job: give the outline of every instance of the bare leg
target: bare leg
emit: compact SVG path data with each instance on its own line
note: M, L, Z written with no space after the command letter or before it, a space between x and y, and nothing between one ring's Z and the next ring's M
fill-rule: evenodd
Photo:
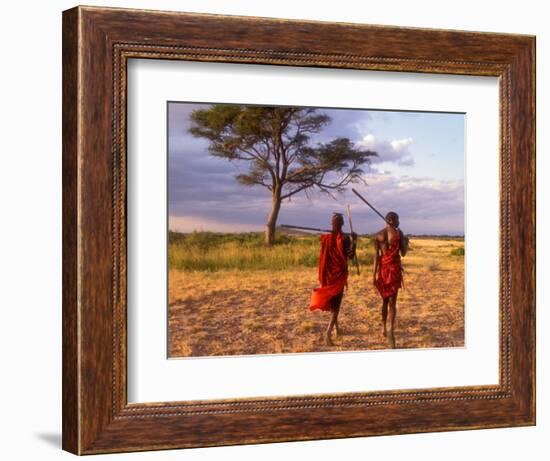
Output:
M336 332L336 336L338 337L342 336L342 331L338 323L338 318L340 310L340 307L338 307L333 309L333 313L335 317L334 320L334 324Z
M334 345L331 338L333 327L336 327L338 334L338 316L340 309L340 305L342 298L342 294L340 294L331 299L331 317L327 328L326 335L326 344L330 346Z
M388 340L391 348L395 348L394 324L396 316L396 307L397 293L389 298L388 318L390 325L390 330Z
M332 333L332 330L335 325L338 313L338 309L337 309L333 307L331 309L331 316L326 332L325 340L326 338L326 343L328 346L332 346L333 344L331 337Z
M338 317L337 315L335 322L335 324L336 336L339 337L343 336L343 332L338 323Z
M335 302L336 317L335 318L335 326L337 338L343 335L342 329L340 327L338 321L339 314L341 306L342 299L343 297L343 293L336 297Z
M383 329L383 336L386 337L387 333L386 322L388 314L388 306L389 298L383 298L382 308L381 313L382 317Z

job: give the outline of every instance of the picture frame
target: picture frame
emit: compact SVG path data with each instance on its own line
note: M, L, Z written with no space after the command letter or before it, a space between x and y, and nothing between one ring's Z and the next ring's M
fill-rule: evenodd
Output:
M535 425L535 36L411 28L251 17L90 7L80 6L63 12L63 332L62 345L63 449L79 455L208 446ZM254 398L130 403L127 398L126 207L127 61L134 58L145 59L221 62L498 77L500 106L499 127L500 180L499 383L495 385Z

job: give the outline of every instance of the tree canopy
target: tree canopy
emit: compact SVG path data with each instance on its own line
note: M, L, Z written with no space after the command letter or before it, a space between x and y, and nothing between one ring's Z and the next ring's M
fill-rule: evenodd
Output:
M261 186L271 191L273 204L266 227L266 243L273 243L275 225L282 201L300 192L314 190L327 193L342 191L350 182L362 181L363 167L376 152L358 148L347 137L337 137L328 141L312 143L312 138L322 132L323 128L330 123L330 117L314 108L257 106L215 104L208 108L195 110L191 115L192 124L189 130L193 136L205 138L210 141L209 148L211 155L233 161L248 162L249 166L247 171L236 176L237 181L246 186Z

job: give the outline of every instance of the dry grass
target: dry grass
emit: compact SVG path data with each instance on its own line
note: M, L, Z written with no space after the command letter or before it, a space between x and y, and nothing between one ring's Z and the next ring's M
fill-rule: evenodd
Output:
M325 346L322 337L329 315L320 311L310 312L308 308L311 289L317 285L317 272L315 268L299 267L288 270L269 271L265 270L222 270L215 272L169 270L169 357L261 354L386 349L387 344L382 334L380 314L380 297L371 284L372 270L370 266L362 268L361 276L356 275L354 268L350 267L349 289L345 292L339 323L344 331L344 336L335 339L332 347ZM416 239L410 243L414 249L403 259L405 270L405 288L399 292L396 326L397 348L459 347L464 345L464 258L449 254L453 249L463 247L463 240Z
M292 236L280 233L276 233L276 244L270 247L265 246L263 233L259 232L243 233L229 233L195 232L184 234L169 232L169 268L185 272L202 271L215 272L219 271L238 270L247 272L260 270L273 271L285 271L291 268L302 267L317 268L319 253L319 236L307 235ZM372 264L373 259L371 252L366 249L370 247L370 238L360 236L358 258L362 264Z

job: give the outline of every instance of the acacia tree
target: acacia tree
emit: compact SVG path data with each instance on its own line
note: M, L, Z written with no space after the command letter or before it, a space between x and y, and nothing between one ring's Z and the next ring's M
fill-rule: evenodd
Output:
M272 203L265 230L265 242L270 245L274 243L276 225L282 202L303 191L316 190L327 193L342 191L349 182L361 181L362 166L369 161L369 157L377 154L371 151L357 148L348 138L338 137L326 142L311 143L312 135L319 133L330 121L330 117L314 108L252 106L216 104L206 109L198 109L192 112L190 134L210 140L209 149L211 155L233 161L248 162L248 171L237 175L236 179L243 185L264 187L271 192Z

